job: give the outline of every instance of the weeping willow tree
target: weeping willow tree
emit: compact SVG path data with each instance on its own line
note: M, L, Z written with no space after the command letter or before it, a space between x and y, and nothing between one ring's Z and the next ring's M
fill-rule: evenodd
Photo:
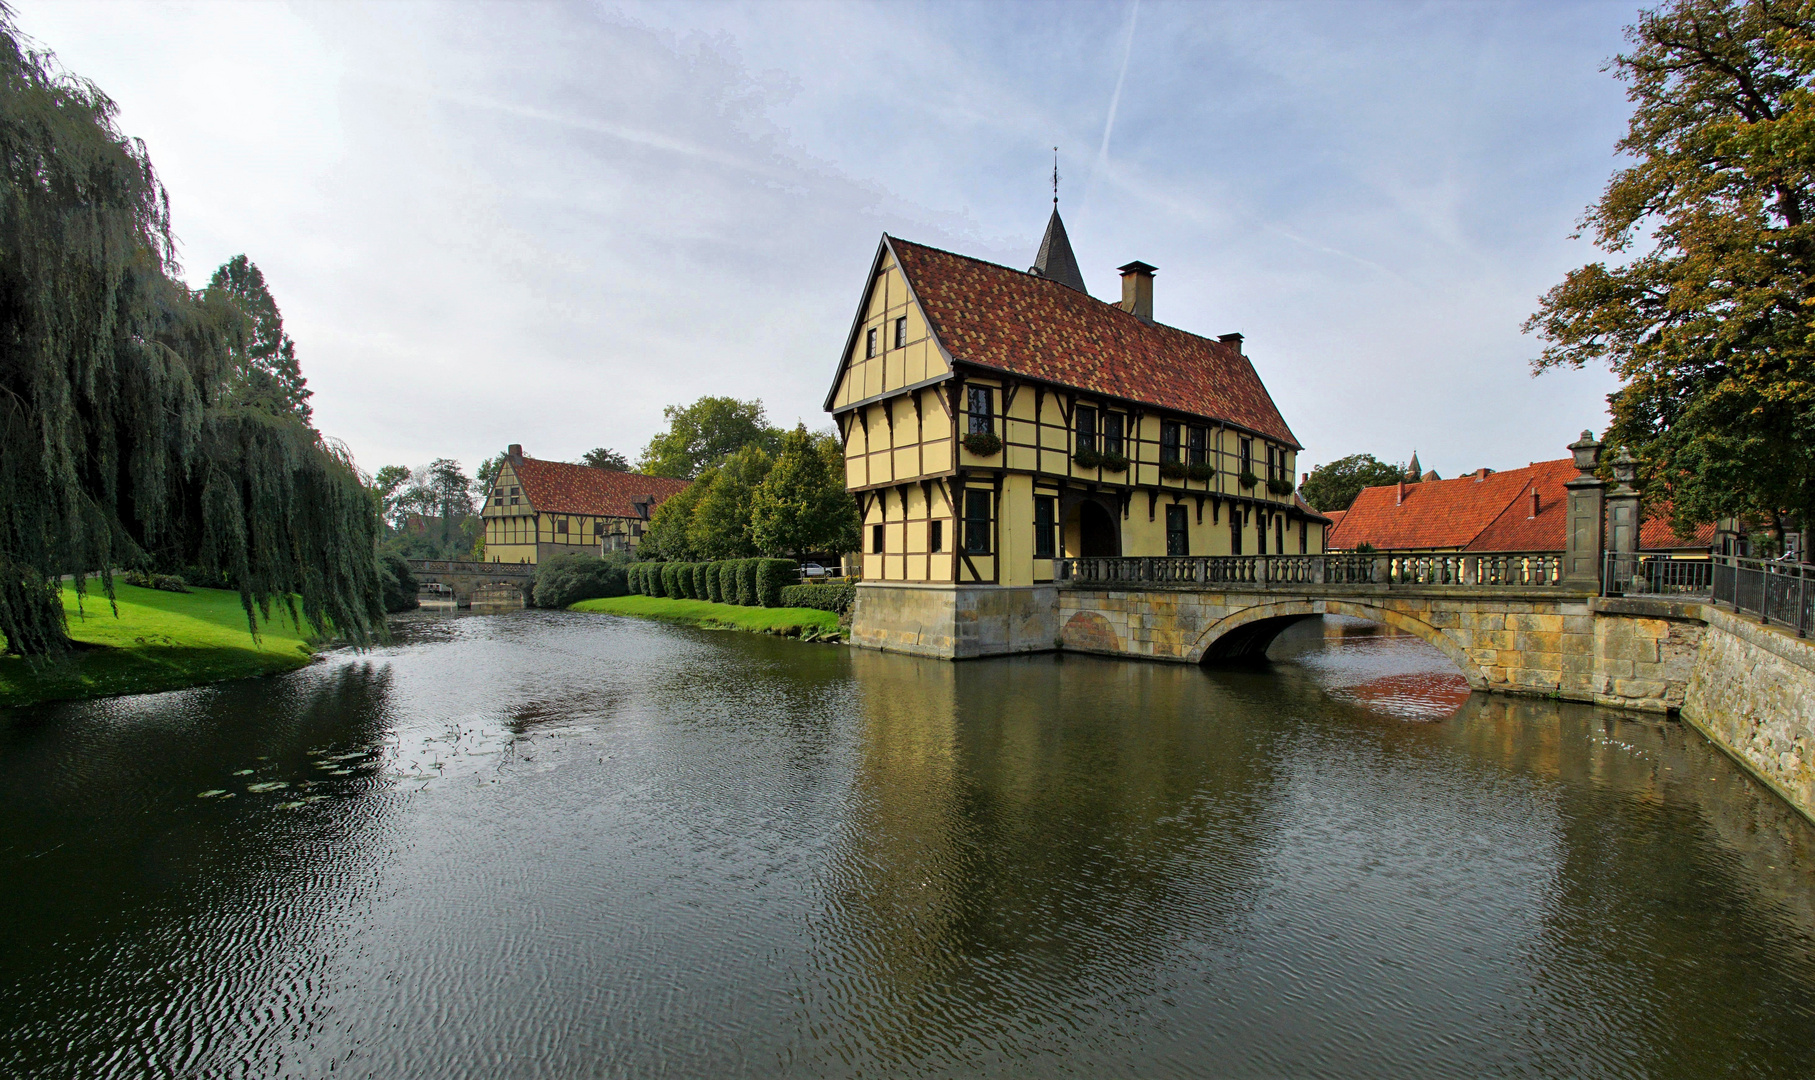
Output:
M50 54L26 46L0 0L0 628L8 654L55 657L69 647L58 578L72 574L78 593L94 572L111 599L114 567L175 563L224 571L239 589L251 625L277 608L364 645L383 629L372 504L350 456L297 417L239 403L227 390L233 362L253 330L245 313L220 291L196 293L177 280L166 195L141 144L117 131L115 105L91 83L63 72Z

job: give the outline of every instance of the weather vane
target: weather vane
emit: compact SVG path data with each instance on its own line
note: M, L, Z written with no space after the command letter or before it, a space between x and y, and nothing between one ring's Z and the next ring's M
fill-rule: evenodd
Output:
M1058 202L1058 193L1060 177L1058 166L1058 152L1059 148L1055 146L1053 149L1055 157L1052 177L1053 185L1053 203L1056 209Z

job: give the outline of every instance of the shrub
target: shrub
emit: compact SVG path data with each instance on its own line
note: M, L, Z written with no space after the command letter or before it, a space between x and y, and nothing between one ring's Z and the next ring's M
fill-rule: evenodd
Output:
M1209 462L1199 462L1187 465L1187 475L1190 480L1200 482L1207 482L1213 479L1215 475L1215 468Z
M692 566L691 585L691 595L693 599L702 600L708 600L710 595L708 582L710 563L697 563Z
M728 604L739 604L738 570L741 560L726 560L717 564L721 602Z
M1267 484L1268 490L1275 495L1290 495L1295 489L1294 482L1288 479L1268 479Z
M651 566L646 563L635 563L628 569L628 578L631 585L632 591L640 595L648 595L650 591L648 576Z
M694 599L692 591L694 564L689 562L675 564L676 568L675 579L675 591L673 595L677 598Z
M1080 448L1073 454L1073 460L1075 464L1084 469L1094 469L1100 467L1103 458L1096 450L1088 448Z
M142 588L181 593L191 592L184 578L177 575L153 573L133 570L122 574L122 580L127 584Z
M992 433L984 432L972 432L965 435L962 441L965 449L974 455L982 457L993 456L1001 451L1002 445L1000 439Z
M411 610L419 607L418 591L419 585L406 559L392 551L379 555L379 573L383 606L387 614Z
M673 562L668 562L661 565L660 574L661 591L658 595L670 598L678 598L682 596L678 580L681 568L681 564Z
M1185 478L1188 474L1187 466L1178 462L1162 462L1159 466L1158 470L1161 477L1175 480Z
M623 568L591 555L574 553L555 556L537 566L533 589L534 606L545 608L564 608L581 600L624 595L626 591L625 574Z
M723 595L719 572L722 564L719 560L706 564L705 571L706 600L715 603L723 603Z
M780 607L780 596L782 589L799 582L799 566L794 560L786 559L765 558L756 560L755 582L759 607Z
M1238 477L1238 481L1243 488L1253 488L1259 481L1259 477L1250 471L1243 471Z
M785 587L781 592L780 606L817 609L842 614L850 609L855 600L855 586L847 584L802 584Z
M1127 470L1129 462L1125 456L1119 453L1103 453L1100 459L1101 468L1105 471L1119 473Z
M558 555L535 567L534 603L537 608L560 608L606 595L624 595L624 568L607 563L595 555L568 554Z
M752 558L739 561L737 573L738 579L738 604L745 606L759 606L759 595L757 585L757 565L763 560Z

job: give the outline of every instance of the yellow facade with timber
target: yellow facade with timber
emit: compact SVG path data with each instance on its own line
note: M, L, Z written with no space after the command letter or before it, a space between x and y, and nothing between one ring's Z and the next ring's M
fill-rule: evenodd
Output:
M611 551L633 551L641 538L651 512L662 500L688 486L685 481L598 469L582 465L528 458L519 444L512 444L489 489L481 513L485 528L485 561L535 564L559 554L601 555Z
M884 237L828 405L844 438L847 486L859 500L863 524L862 574L865 582L1029 586L1052 582L1057 557L1322 553L1327 521L1296 497L1292 480L1299 447L1266 398L1234 335L1215 343L1217 364L1246 374L1247 418L1208 409L1202 386L1182 385L1180 393L1196 410L1166 400L1164 369L1115 380L1091 377L1089 363L1116 364L1118 337L1191 338L1168 327L1158 336L1137 295L1111 306L1049 280ZM1094 357L1082 360L1065 346L1066 328L1089 339L1093 320L1111 320L1111 335L1094 334ZM980 285L977 291L997 298L998 312L970 304L964 289ZM1015 355L1000 340L1018 335L1036 344ZM930 313L924 295L932 282L940 293ZM1059 363L1044 363L1040 349L1066 354ZM1152 369L1147 348L1128 362ZM1029 295L1002 297L1004 280ZM1176 362L1200 363L1202 347ZM940 269L961 260L958 270L941 276ZM974 351L994 362L967 360Z

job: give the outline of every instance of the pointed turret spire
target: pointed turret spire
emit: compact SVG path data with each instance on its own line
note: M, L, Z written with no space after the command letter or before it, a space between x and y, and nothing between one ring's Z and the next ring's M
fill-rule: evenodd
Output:
M1080 270L1058 211L1058 192L1060 177L1058 166L1058 149L1055 145L1052 177L1053 193L1053 211L1035 261L1029 272L1049 279L1088 295Z
M1056 205L1051 216L1034 264L1030 272L1089 295Z
M1421 466L1415 449L1407 469L1406 478L1408 482L1419 482L1422 477Z

